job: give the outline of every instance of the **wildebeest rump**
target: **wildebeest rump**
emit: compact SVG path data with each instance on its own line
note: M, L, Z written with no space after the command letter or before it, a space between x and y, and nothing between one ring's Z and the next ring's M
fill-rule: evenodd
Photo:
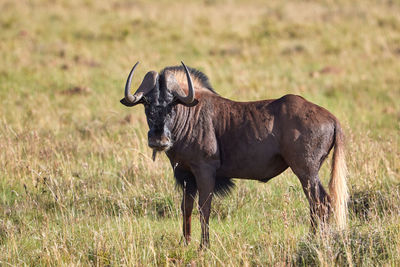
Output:
M233 178L251 179L265 182L278 175L290 167L299 179L310 204L311 222L314 230L320 220L323 224L332 210L337 224L342 229L346 223L347 198L346 171L343 143L343 134L338 120L329 111L295 95L286 95L278 99L249 102L236 102L222 97L213 90L207 77L199 71L185 66L166 67L159 73L154 71L148 72L138 90L133 95L129 92L132 78L136 63L129 75L125 88L125 96L120 102L128 107L138 104L144 104L149 129L148 136L148 144L153 150L153 157L160 151L164 151L170 160L177 183L183 187L182 211L183 215L183 232L186 242L190 242L191 228L191 217L195 195L199 193L199 207L202 233L201 246L207 246L209 242L208 225L213 194L227 193L233 185ZM331 177L329 184L330 196L326 193L318 176L319 169L332 148L334 149Z

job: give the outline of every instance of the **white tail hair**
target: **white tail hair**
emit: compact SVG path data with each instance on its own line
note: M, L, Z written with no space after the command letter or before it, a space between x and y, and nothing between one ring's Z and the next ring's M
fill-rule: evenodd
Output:
M336 223L339 229L343 230L346 226L347 210L348 190L346 181L347 171L346 163L345 159L344 142L344 137L340 126L337 121L335 129L335 140L334 151L332 160L332 164L331 177L329 184L329 188L331 201L331 205Z

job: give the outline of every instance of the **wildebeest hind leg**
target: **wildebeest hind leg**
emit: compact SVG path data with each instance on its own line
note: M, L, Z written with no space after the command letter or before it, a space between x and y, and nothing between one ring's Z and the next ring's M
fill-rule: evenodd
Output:
M330 210L330 201L329 196L321 184L318 174L321 165L322 159L327 153L325 149L319 149L309 150L312 145L306 146L300 142L298 145L289 150L284 151L283 157L293 171L299 179L302 185L303 190L309 202L311 219L311 227L314 233L319 225L322 231L323 226L327 223Z
M327 223L330 209L329 200L329 196L326 192L321 183L319 179L318 174L308 175L299 177L305 194L308 200L310 206L311 224L311 228L314 233L319 225L322 231L325 224Z

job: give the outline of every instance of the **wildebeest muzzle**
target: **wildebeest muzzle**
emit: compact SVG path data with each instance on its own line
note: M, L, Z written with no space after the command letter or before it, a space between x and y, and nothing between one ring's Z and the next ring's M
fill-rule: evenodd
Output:
M150 130L148 133L148 143L149 147L158 151L163 151L169 149L171 145L171 141L170 134L168 130L160 131Z

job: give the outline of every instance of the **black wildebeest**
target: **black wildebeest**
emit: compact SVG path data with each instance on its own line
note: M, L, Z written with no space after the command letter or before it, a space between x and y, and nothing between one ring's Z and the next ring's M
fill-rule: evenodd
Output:
M186 242L190 242L191 228L191 217L195 195L199 194L198 201L202 233L201 240L201 247L209 245L209 234L208 225L211 207L211 201L214 193L227 193L233 185L232 178L250 179L265 182L278 175L290 167L299 179L310 204L311 224L314 230L319 222L323 225L332 209L337 225L341 228L345 227L347 204L346 168L343 141L343 134L338 120L329 111L295 95L286 95L278 99L249 102L237 102L221 97L214 91L205 75L199 71L185 66L182 61L182 66L166 67L159 73L151 71L146 74L140 86L133 95L129 92L133 73L138 63L132 68L125 86L125 96L120 102L128 107L143 103L149 128L148 137L148 144L153 150L153 159L158 151L165 151L171 163L177 183L183 187L182 211L183 215L183 234ZM331 177L329 184L330 196L325 191L318 176L319 169L332 148L334 148Z

